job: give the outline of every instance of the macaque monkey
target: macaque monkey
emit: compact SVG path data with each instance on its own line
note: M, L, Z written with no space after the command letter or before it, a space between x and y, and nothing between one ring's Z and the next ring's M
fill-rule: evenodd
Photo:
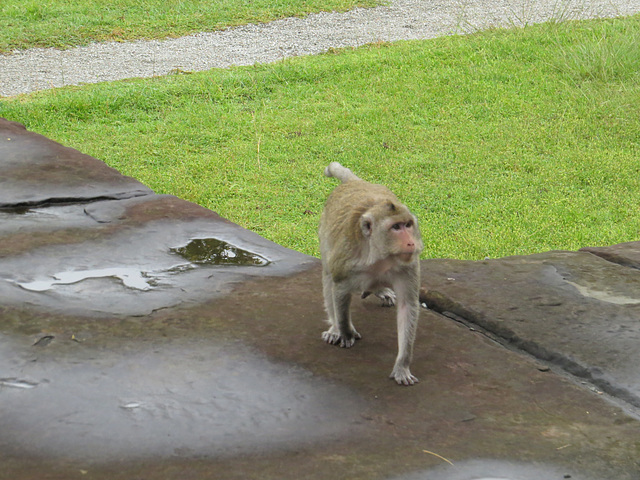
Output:
M325 342L347 348L351 347L362 336L355 330L350 317L351 293L362 293L363 298L372 293L383 300L383 305L390 306L397 303L398 354L390 376L399 384L412 385L419 380L409 372L419 313L419 257L423 245L416 217L397 198L388 188L362 180L337 162L333 162L325 170L325 176L338 178L342 183L335 188L328 198L320 220L319 237L323 271L322 275L324 300L330 326L321 336Z

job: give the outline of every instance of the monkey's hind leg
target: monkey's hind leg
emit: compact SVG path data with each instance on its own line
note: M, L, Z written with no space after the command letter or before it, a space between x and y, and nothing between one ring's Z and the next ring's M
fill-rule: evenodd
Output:
M333 297L333 282L331 276L326 269L323 269L323 274L322 278L323 286L323 292L325 308L328 316L328 323L330 324L330 328L322 333L322 339L329 344L338 344L340 341L340 334L338 324L336 318Z

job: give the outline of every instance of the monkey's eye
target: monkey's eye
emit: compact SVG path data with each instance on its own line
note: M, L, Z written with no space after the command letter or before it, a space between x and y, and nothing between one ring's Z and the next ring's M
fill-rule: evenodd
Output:
M407 222L406 225L407 228L412 228L413 226L413 221L411 220Z
M402 229L402 223L397 223L391 226L392 229L397 231Z

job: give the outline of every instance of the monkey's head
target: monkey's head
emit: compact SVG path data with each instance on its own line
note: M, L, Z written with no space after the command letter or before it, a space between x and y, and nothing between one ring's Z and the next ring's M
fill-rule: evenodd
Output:
M387 201L369 208L360 218L360 227L364 238L368 240L370 248L375 255L381 258L393 256L404 262L411 262L419 255L423 248L421 236L416 218L404 204Z

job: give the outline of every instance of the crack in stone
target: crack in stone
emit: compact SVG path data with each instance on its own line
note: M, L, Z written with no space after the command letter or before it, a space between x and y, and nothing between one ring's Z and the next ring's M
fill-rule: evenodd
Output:
M627 268L635 269L636 270L640 269L640 265L639 265L632 260L622 255L616 254L616 253L598 250L592 248L586 247L579 250L581 252L588 253L595 256L600 258L610 263L621 266Z
M446 317L475 329L492 340L508 348L528 354L537 359L560 368L566 373L580 380L576 383L587 382L616 399L625 402L633 407L640 408L640 397L623 387L614 384L600 368L584 366L569 356L546 348L534 341L521 338L512 330L487 318L483 315L472 311L438 291L421 291L421 300L425 301L430 309Z
M18 214L23 214L27 212L31 209L40 208L45 208L72 205L78 205L89 204L104 201L116 201L151 195L155 193L148 191L136 190L112 194L108 194L92 197L52 197L40 200L11 203L0 203L0 211ZM87 215L93 218L90 213L85 212Z

